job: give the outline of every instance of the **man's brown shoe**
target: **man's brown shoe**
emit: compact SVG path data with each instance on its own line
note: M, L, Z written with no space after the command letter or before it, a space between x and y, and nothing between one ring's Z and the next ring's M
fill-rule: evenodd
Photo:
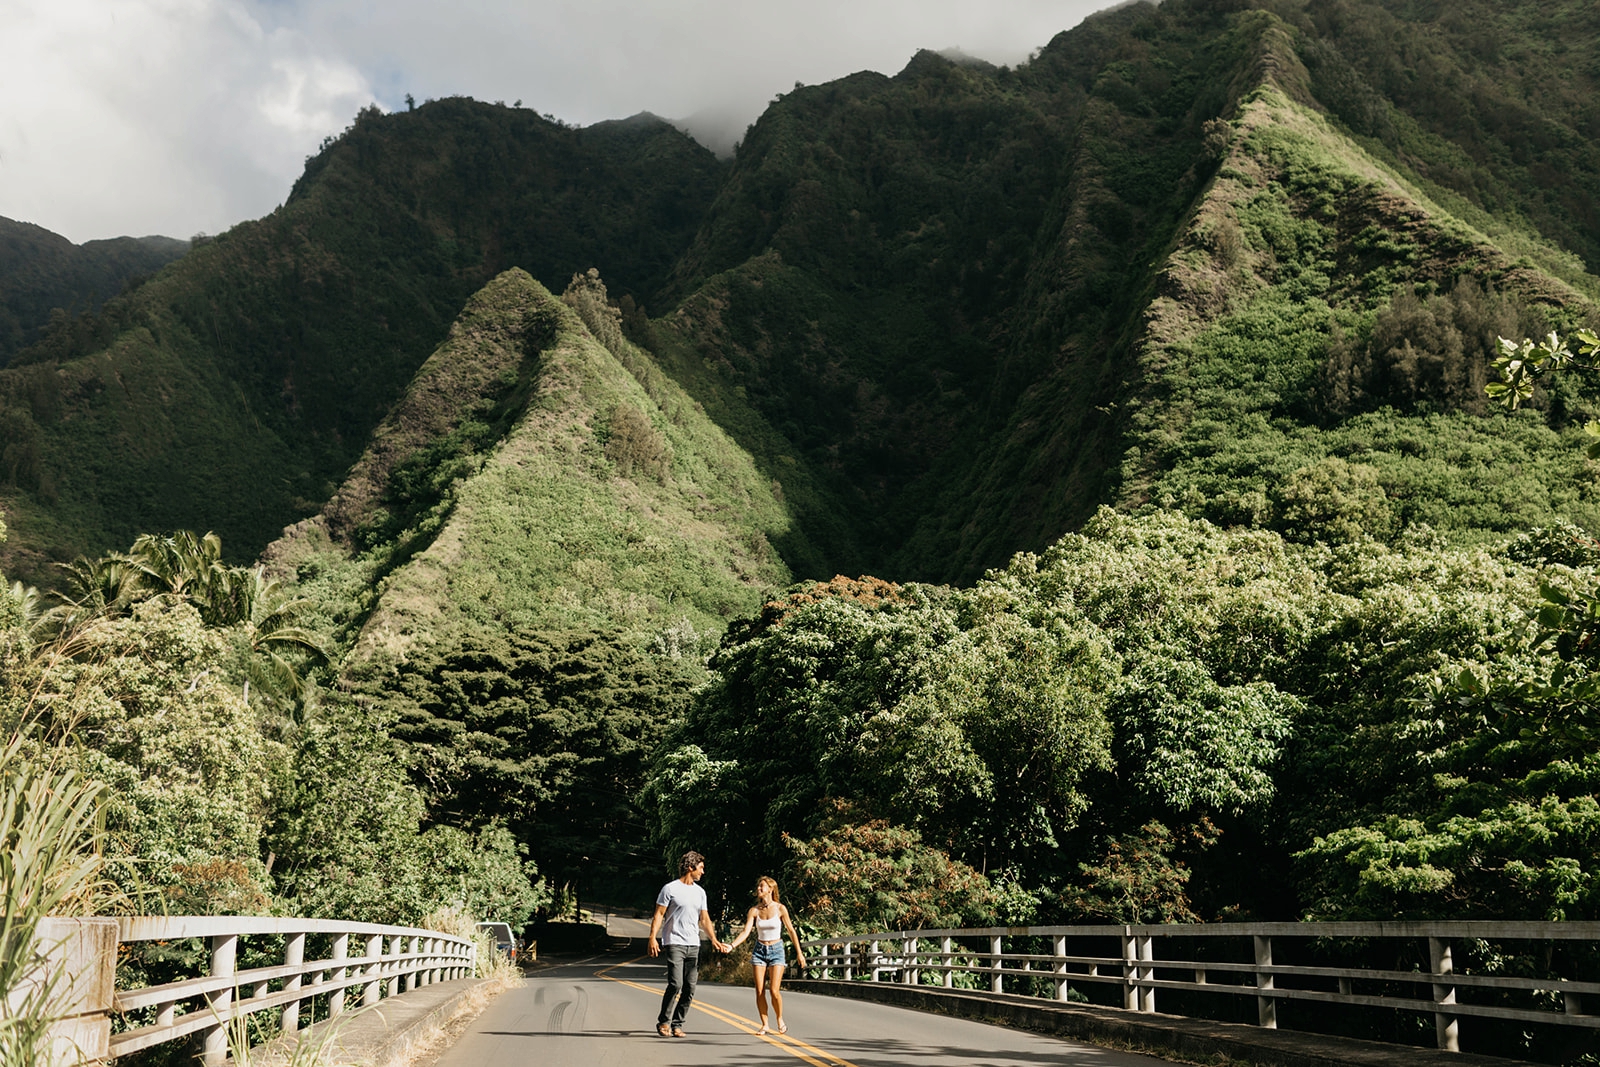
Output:
M668 1025L665 1023L659 1023L656 1029L659 1036L664 1037L669 1037L669 1032Z
M674 1027L671 1032L671 1035L678 1038L687 1037L686 1031L679 1027Z

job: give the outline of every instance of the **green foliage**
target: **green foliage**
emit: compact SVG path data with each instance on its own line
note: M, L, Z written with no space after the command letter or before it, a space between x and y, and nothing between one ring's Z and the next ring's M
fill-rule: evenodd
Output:
M639 652L615 634L541 632L520 634L488 631L417 651L373 695L374 703L394 716L393 736L404 744L434 816L472 825L502 820L529 849L539 870L558 885L583 880L589 884L652 866L643 857L646 830L632 800L643 784L644 764L700 675L698 664Z
M1117 743L1116 765L1129 768L1127 784L1159 807L1180 813L1196 810L1231 813L1270 802L1274 791L1269 770L1281 753L1300 702L1264 682L1221 687L1200 664L1152 655L1143 658L1124 676L1109 699L1109 716Z
M1083 883L1066 890L1059 906L1069 915L1087 921L1126 924L1199 922L1202 918L1192 910L1185 888L1193 872L1174 856L1176 836L1161 823L1152 820L1135 833L1116 837L1107 842L1105 856L1097 863L1081 863ZM1190 834L1202 848L1215 842L1214 829L1206 822Z
M1486 382L1492 399L1496 384L1487 382L1487 365L1495 358L1499 336L1537 332L1544 316L1524 304L1464 276L1448 293L1418 297L1411 288L1400 289L1389 304L1379 308L1368 332L1353 337L1336 328L1330 336L1319 391L1321 404L1332 414L1342 417L1388 404L1403 411L1425 406L1483 414Z
M323 639L289 623L300 609L257 569L227 567L215 536L142 537L127 554L72 565L78 595L30 624L22 605L4 632L0 724L10 735L66 744L52 759L103 790L103 830L95 840L108 882L147 908L199 914L259 914L279 909L410 923L446 903L526 917L543 897L536 870L504 828L487 820L471 831L443 825L424 828L425 805L375 713L321 697L313 678L272 688L287 649L322 651Z
M1485 389L1487 396L1513 410L1535 396L1535 380L1539 375L1569 367L1579 355L1591 359L1600 353L1600 338L1592 331L1579 329L1574 335L1579 343L1579 351L1575 354L1556 332L1551 331L1539 343L1525 337L1519 343L1502 336L1498 338L1500 351L1493 365L1501 380L1489 383Z
M652 769L644 804L663 850L697 847L716 856L733 882L806 855L793 842L878 864L851 834L916 833L918 846L979 870L1002 872L1038 920L1184 921L1230 916L1586 917L1592 907L1594 769L1589 630L1600 613L1584 598L1541 588L1538 571L1509 561L1510 549L1458 549L1417 528L1387 547L1365 536L1339 546L1295 543L1269 531L1220 528L1167 511L1133 518L1107 510L1039 556L1023 554L968 590L894 585L871 579L802 584L734 628L711 664L714 671ZM840 859L816 888L837 910ZM1454 682L1492 675L1508 683L1468 693ZM875 906L865 896L838 913L860 923ZM1542 596L1547 640L1526 625ZM793 905L805 916L815 901L796 889Z
M997 899L987 879L971 868L922 843L917 832L879 819L862 823L845 808L836 806L818 829L817 837L803 842L786 836L783 843L794 854L789 866L795 876L791 894L807 902L806 921L820 930L843 933L889 930L935 929L981 924L992 918Z
M470 915L521 924L550 894L525 848L496 820L486 820L474 831L447 824L430 825L424 795L410 783L404 752L389 735L389 720L362 704L331 701L321 704L296 738L294 760L301 772L279 800L264 845L271 849L276 877L287 902L300 914L413 924L440 907L456 906Z

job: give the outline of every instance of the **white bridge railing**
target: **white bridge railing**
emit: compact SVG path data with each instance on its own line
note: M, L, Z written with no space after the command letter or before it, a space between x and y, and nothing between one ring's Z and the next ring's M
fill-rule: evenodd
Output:
M1515 976L1456 969L1456 947L1535 943L1550 959L1587 957L1591 969L1600 955L1600 922L1460 922L1359 922L1027 927L883 932L805 942L809 976L820 980L881 982L1039 994L1062 1002L1073 998L1073 986L1097 984L1120 987L1125 1010L1155 1013L1158 990L1255 1000L1258 1025L1276 1028L1279 1003L1296 1001L1433 1014L1439 1048L1459 1051L1459 1019L1471 1017L1600 1030L1600 982L1567 975ZM1416 970L1274 962L1275 943L1283 959L1313 955L1303 950L1331 941L1396 943L1383 946L1390 959L1415 955ZM1420 969L1425 942L1427 970ZM1103 953L1114 942L1117 954ZM1520 998L1526 1007L1506 1003Z
M316 919L230 916L226 917L142 917L48 921L40 939L52 946L48 955L70 976L73 1002L70 1016L57 1032L87 1060L115 1057L198 1035L201 1062L210 1066L227 1061L229 1028L245 1015L280 1008L276 1030L289 1035L311 1023L315 998L322 998L328 1016L338 1016L354 1005L369 1006L430 984L472 975L475 964L474 945L467 939L423 929ZM127 956L120 945L202 939L210 957L207 975L158 985L126 987L116 963ZM257 939L255 956L269 943L274 963L242 970L238 968L240 939ZM308 938L328 948L326 958L305 959ZM127 1016L137 1013L140 1024L127 1028ZM117 1015L125 1020L119 1032L111 1033Z

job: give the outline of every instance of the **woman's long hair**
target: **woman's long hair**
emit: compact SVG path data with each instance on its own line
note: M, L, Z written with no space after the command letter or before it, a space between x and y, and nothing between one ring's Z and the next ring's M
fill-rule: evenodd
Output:
M775 903L780 902L779 890L777 882L770 876L764 875L758 878L757 883L758 888L762 885L770 886L770 893L771 901Z

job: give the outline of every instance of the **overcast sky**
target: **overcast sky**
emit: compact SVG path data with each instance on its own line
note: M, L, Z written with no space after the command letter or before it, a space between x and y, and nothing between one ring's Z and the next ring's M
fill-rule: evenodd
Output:
M751 122L774 94L864 69L897 72L918 48L958 48L992 62L1014 64L1108 0L262 0L0 0L0 215L41 225L77 241L122 235L215 233L281 204L307 155L370 102L393 111L409 92L418 100L454 94L514 102L581 125L647 110L672 119L715 110Z

